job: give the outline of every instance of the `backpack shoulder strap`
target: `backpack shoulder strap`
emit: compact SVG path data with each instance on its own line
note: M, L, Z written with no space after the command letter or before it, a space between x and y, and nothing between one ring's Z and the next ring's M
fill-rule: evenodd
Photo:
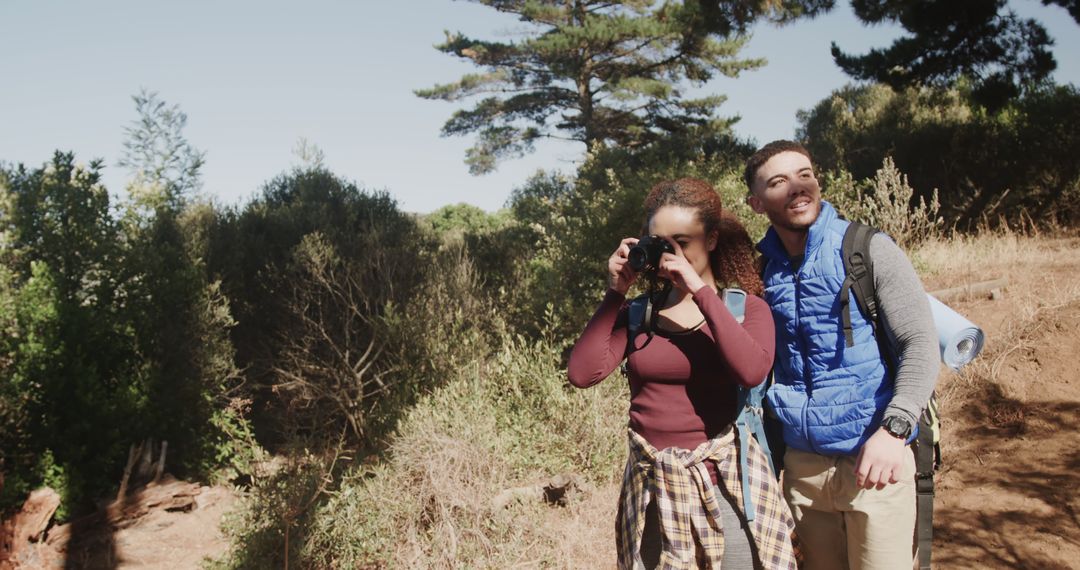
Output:
M631 300L628 307L627 336L627 345L625 354L628 358L635 348L635 340L639 334L650 330L649 321L651 317L649 309L649 298L646 293Z
M739 387L737 391L737 406L738 414L735 421L735 427L738 433L741 483L745 515L748 521L754 521L756 510L751 492L748 467L749 439L753 437L776 474L776 468L773 456L765 434L763 403L764 395L771 377L767 377L762 383L753 388ZM723 290L721 295L726 306L737 322L742 323L745 318L746 293L740 289L729 288Z
M879 326L881 318L874 281L872 259L870 253L870 241L880 230L858 222L850 222L842 240L842 255L846 276L841 288L840 303L846 346L853 346L852 328L850 316L850 292L854 290L857 305L864 316L870 323L882 354L887 363L897 363L883 327ZM917 469L916 480L917 502L916 540L920 570L929 570L932 544L932 528L934 485L933 475L940 463L940 447L936 439L938 431L936 424L937 405L936 398L932 395L929 403L920 418L916 443L913 447Z
M854 345L852 326L850 315L850 292L854 290L856 303L863 314L870 323L876 337L880 338L878 323L879 313L873 275L873 265L870 253L870 240L880 230L858 222L850 222L842 241L841 251L846 277L841 287L840 298L841 315L846 345L850 347Z

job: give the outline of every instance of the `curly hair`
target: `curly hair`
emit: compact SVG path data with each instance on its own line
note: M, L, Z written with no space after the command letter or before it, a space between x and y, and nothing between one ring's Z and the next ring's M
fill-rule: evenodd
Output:
M690 178L661 182L652 187L644 201L645 219L643 234L648 232L648 223L659 209L665 206L676 206L694 210L704 226L706 236L717 235L717 245L710 254L709 261L714 277L721 286L738 286L750 294L763 296L764 286L756 269L753 244L746 229L736 217L723 209L720 196L713 186L703 180Z

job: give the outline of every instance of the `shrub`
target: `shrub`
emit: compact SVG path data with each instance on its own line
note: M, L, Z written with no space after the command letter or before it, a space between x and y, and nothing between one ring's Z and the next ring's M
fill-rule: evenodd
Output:
M283 454L279 464L272 467L273 471L256 475L248 492L224 518L222 528L227 536L232 537L234 546L223 558L207 564L208 568L281 568L296 560L304 545L318 502L325 499L332 483L339 474L336 470L342 457L335 453L319 455L295 448L291 453Z
M910 250L929 240L941 237L943 228L943 220L938 214L940 208L935 190L928 203L922 198L914 199L914 191L908 183L907 177L898 170L890 157L886 157L874 177L857 183L847 171L828 174L823 177L824 191L828 198L846 218L876 227L891 237L900 247Z
M493 497L504 489L535 483L557 473L572 472L594 483L612 483L620 475L625 443L626 388L620 378L613 378L591 391L579 391L569 386L558 366L560 349L549 341L531 342L519 336L500 348L492 359L466 367L456 380L423 400L401 421L386 461L372 468L362 467L347 475L339 492L319 510L305 553L319 566L349 567L395 561L405 566L444 567L500 567L516 559L518 551L531 541L552 539L543 527L542 514L530 505L515 505L504 511L491 506Z
M642 203L649 189L660 181L688 177L700 178L713 184L721 195L723 204L747 224L752 236L762 236L768 220L754 214L745 202L746 190L739 177L745 159L754 150L749 144L733 140L699 142L697 146L659 145L633 152L622 149L600 149L590 154L574 176L552 173L539 173L511 195L510 210L526 244L519 248L519 259L513 293L506 304L519 310L515 317L533 335L541 328L545 313L552 313L561 324L557 335L564 337L572 336L592 313L606 285L606 260L622 238L641 235L643 220Z
M973 100L969 81L963 79L950 88L912 88L896 91L882 85L847 86L836 91L809 110L800 112L798 137L804 141L822 170L848 170L857 179L869 178L888 155L910 178L918 196L929 202L932 189L939 188L943 212L950 224L969 230L986 219L996 223L1000 216L1013 223L1023 216L1050 223L1076 224L1078 208L1074 197L1080 184L1080 164L1071 153L1080 143L1080 94L1075 86L1043 85L1029 91L1000 110L990 112Z
M304 543L289 546L301 565L320 567L379 567L388 564L405 567L506 567L531 545L542 563L554 563L560 529L546 522L550 506L511 503L505 510L492 506L492 498L502 490L535 483L557 473L573 472L587 484L610 484L618 479L625 456L626 384L619 376L585 392L570 387L558 363L562 345L549 338L532 342L517 334L498 347L490 357L460 363L450 381L423 397L399 422L384 459L353 466L313 509L311 520L302 524ZM296 500L283 498L284 489L273 487L257 490L231 528L237 549L222 565L243 568L245 563L280 565L283 535L280 511ZM297 484L310 490L310 483Z

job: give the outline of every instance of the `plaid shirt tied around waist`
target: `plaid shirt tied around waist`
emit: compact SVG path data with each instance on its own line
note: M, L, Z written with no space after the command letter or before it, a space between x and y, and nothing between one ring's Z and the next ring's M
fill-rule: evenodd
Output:
M735 509L745 518L734 429L704 442L692 451L679 448L656 449L632 429L628 429L629 439L629 455L623 480L617 524L617 544L619 569L641 570L645 568L640 555L640 545L645 524L645 512L650 500L657 500L663 548L658 567L664 570L697 569L699 551L705 568L719 569L724 551L724 534L718 500L727 500L716 495L705 461L715 462L721 483L733 499ZM795 570L797 566L791 540L794 522L766 459L754 439L750 437L747 462L752 501L757 514L749 524L754 543L755 567L766 570L778 569Z

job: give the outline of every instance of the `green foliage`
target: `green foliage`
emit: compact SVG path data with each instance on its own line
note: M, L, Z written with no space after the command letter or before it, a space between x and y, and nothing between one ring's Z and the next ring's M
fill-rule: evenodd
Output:
M776 25L789 24L803 18L812 18L831 10L835 4L833 0L700 0L700 4L705 24L724 36L733 32L743 33L748 32L754 23L763 20Z
M117 261L120 256L115 225L109 215L108 194L98 182L98 165L77 166L72 155L57 153L51 162L33 171L21 166L7 173L10 195L8 215L3 217L10 240L2 256L6 263L8 299L14 315L14 333L5 344L6 376L5 398L22 408L8 423L3 444L5 468L26 489L51 479L65 486L57 489L68 501L64 510L70 514L82 508L93 495L110 486L126 446L121 433L129 426L144 394L129 382L132 372L131 329L125 326L118 310L123 293L117 282ZM5 500L20 499L5 490ZM52 453L50 462L41 462L46 452Z
M704 138L728 132L732 121L714 116L724 97L687 98L686 85L702 85L718 74L730 77L764 63L736 57L746 39L718 33L718 13L696 2L669 2L576 0L572 2L524 0L475 0L479 3L516 16L526 25L528 35L516 42L488 42L449 33L438 49L473 63L485 71L463 76L460 80L415 92L420 97L454 102L478 98L471 108L456 111L442 129L443 136L477 134L477 143L467 151L466 163L475 175L493 171L498 161L531 152L536 141L548 137L583 142L588 150L597 144L636 148L673 136Z
M319 449L346 431L350 448L373 446L390 427L401 397L410 402L415 385L430 377L416 376L403 383L393 356L400 351L400 345L417 342L387 334L385 320L401 316L396 312L410 304L406 319L419 312L422 288L437 243L385 193L369 193L317 166L295 169L270 181L256 198L240 211L228 211L214 219L207 231L210 248L207 258L211 274L220 279L237 321L233 334L239 364L243 366L260 439L277 447L290 438L301 438Z
M127 246L120 269L125 279L125 318L135 333L132 340L139 359L136 375L146 398L132 435L169 441L170 466L177 475L207 478L242 474L258 452L242 414L243 397L232 393L241 381L229 332L235 324L219 282L210 279L205 262L209 249L208 235L214 220L213 206L195 200L205 153L194 148L182 134L188 117L175 105L169 106L154 93L145 90L133 97L139 119L126 129L125 154L119 165L131 168L133 176L120 222L121 239Z
M830 200L847 219L864 223L882 230L902 248L911 252L920 245L943 236L943 219L938 215L939 207L936 190L928 204L920 197L912 207L914 191L907 183L907 178L896 167L891 158L887 157L873 178L857 184L849 173L843 171L823 176L823 183Z
M763 235L767 221L753 214L745 202L746 189L738 179L744 160L754 149L748 144L726 138L716 138L691 146L678 141L635 152L619 149L600 149L589 156L574 178L558 174L537 174L511 197L511 211L518 225L512 227L519 234L500 240L505 248L517 247L510 253L518 260L513 288L506 291L503 305L509 307L515 321L535 336L543 325L543 316L550 306L560 324L557 335L567 337L576 334L595 308L606 286L606 260L622 238L641 235L645 223L642 204L649 189L660 181L686 177L697 177L712 183L721 194L723 206L742 218L754 235Z
M233 511L226 514L222 527L226 534L233 538L235 546L221 559L206 565L207 568L226 569L280 568L303 561L300 557L318 502L324 500L329 483L340 475L334 471L338 456L323 457L304 452L297 452L290 455L276 471L256 477L248 493ZM301 562L300 567L309 567Z
M441 236L452 234L487 234L498 230L506 226L509 221L507 211L501 211L491 215L480 208L465 203L445 206L423 217L424 221L429 224L436 233Z
M875 49L860 57L843 53L834 41L831 52L838 66L854 79L878 81L899 89L924 85L948 86L961 76L974 78L973 97L993 109L1000 108L1026 88L1046 80L1057 65L1050 50L1053 42L1042 25L1031 19L1023 20L1010 10L1005 10L1006 0L969 0L962 2L943 0L856 0L851 3L856 15L865 24L877 24L887 21L900 23L909 33L885 49Z
M176 105L170 106L158 97L157 93L143 89L139 94L132 96L139 118L125 129L124 155L117 165L131 169L134 176L130 189L136 202L151 208L166 206L176 209L201 186L200 172L205 160L205 152L198 151L187 141L182 132L187 122L187 115Z
M1080 142L1080 131L1072 127L1080 121L1080 94L1074 86L1044 87L1026 94L997 112L990 113L973 102L968 84L963 81L948 89L919 88L896 92L882 85L849 86L836 91L809 111L799 113L799 138L804 141L821 170L847 170L857 179L871 178L886 156L892 157L898 169L906 173L915 192L913 200L922 199L929 203L933 189L938 188L944 217L950 225L968 229L983 220L1016 220L1025 215L1034 219L1074 225L1078 208L1074 199L1080 180L1080 164L1070 153Z
M170 441L167 465L171 473L208 479L219 473L235 477L257 454L241 404L229 394L240 379L227 333L233 322L217 284L208 282L201 264L202 231L196 205L180 211L181 201L165 201L152 206L142 202L128 203L120 220L113 218L107 190L98 183L100 164L78 165L71 154L58 153L40 169L14 168L3 173L2 251L0 255L0 321L6 333L0 348L0 449L7 482L2 499L4 506L20 500L22 494L41 484L55 485L63 498L62 516L74 515L89 507L94 499L114 492L129 446L148 438ZM144 177L142 183L161 183Z
M596 389L581 392L568 387L560 363L564 345L550 336L559 326L556 315L547 315L546 335L536 342L513 332L522 325L506 315L505 304L482 285L464 239L443 241L424 258L420 294L401 297L365 321L378 334L383 353L372 369L381 369L386 387L377 401L387 414L369 419L375 425L393 420L382 460L370 457L339 477L331 454L317 458L293 455L280 475L256 477L254 488L227 527L236 548L216 566L232 568L280 566L288 555L291 564L321 567L356 567L412 559L422 565L443 563L445 540L461 540L456 556L488 566L509 560L517 543L552 540L543 530L505 524L524 510L491 511L489 494L508 487L572 469L592 481L609 482L617 477L623 459L626 385L616 378ZM307 237L301 249L311 265L340 268L345 257L327 247L326 237ZM340 426L340 412L318 404L324 423ZM308 362L314 363L319 356L309 351ZM374 425L367 437L380 437Z

